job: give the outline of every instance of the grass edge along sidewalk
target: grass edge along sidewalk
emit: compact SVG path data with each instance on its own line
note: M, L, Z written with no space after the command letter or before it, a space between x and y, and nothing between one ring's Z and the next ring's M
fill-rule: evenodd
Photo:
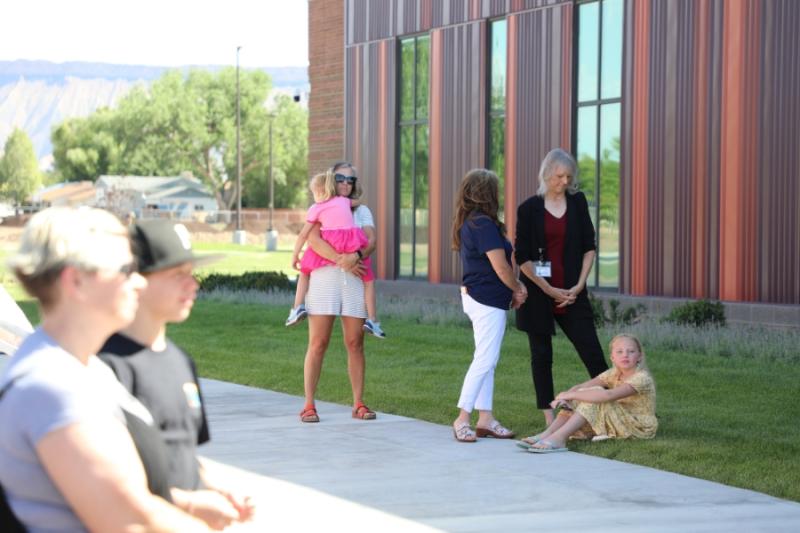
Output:
M649 348L645 337L643 344L657 385L657 413L660 425L657 437L649 441L571 442L570 448L579 452L665 470L800 501L800 426L795 415L800 392L800 363L756 357L728 357L668 349ZM283 326L289 298L285 302L270 304L199 300L188 322L170 327L169 335L195 357L202 376L302 396L302 368L307 339L307 325L287 329ZM386 341L366 338L367 365L366 400L373 409L448 425L456 415L455 403L472 354L472 333L465 321L420 323L416 318L394 316L385 323L390 336ZM535 411L526 336L509 328L496 374L494 410L499 419L523 436L542 429L541 416ZM341 331L335 327L318 392L319 399L344 404L351 402ZM587 377L575 352L562 335L554 341L556 389L560 391ZM37 314L33 302L20 302L33 321ZM605 345L613 332L603 331L600 339Z
M800 501L800 463L795 459L800 453L800 428L791 414L799 394L800 366L795 362L714 356L671 350L647 350L648 363L657 381L659 432L654 440L569 444L576 451L675 472ZM199 301L190 321L171 329L170 334L196 357L203 376L294 394L303 395L302 368L307 339L307 327L284 328L286 306ZM459 389L472 355L472 331L464 324L420 324L409 318L392 318L387 324L390 337L385 341L367 338L367 374L365 399L373 409L448 425L455 416ZM495 383L495 415L523 436L541 430L541 417L534 409L527 342L524 335L511 329L506 337ZM319 389L319 399L348 405L351 400L340 330L335 328ZM561 335L555 341L555 374L558 391L587 378L575 352ZM230 316L236 316L237 329L230 329ZM610 333L605 333L601 341L606 345Z

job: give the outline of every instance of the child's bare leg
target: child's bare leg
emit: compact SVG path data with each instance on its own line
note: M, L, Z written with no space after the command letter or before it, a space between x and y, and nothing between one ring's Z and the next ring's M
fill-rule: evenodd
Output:
M547 438L561 428L567 421L571 417L565 416L556 416L554 420L539 436L539 438Z
M365 287L365 296L368 318L374 322L377 322L377 315L376 294L375 285L374 281L368 281L364 283Z
M557 430L550 432L546 439L550 443L555 447L561 447L565 446L566 442L570 435L576 432L586 423L586 419L581 415L576 412L566 420ZM539 442L533 446L542 448L548 446Z
M308 291L309 285L309 275L301 273L298 277L296 292L293 308L296 308L302 304L304 304L305 298Z
M529 444L534 444L536 441L547 438L553 433L563 426L566 421L567 421L568 417L564 416L558 416L547 426L545 430L538 434L533 436L521 439Z

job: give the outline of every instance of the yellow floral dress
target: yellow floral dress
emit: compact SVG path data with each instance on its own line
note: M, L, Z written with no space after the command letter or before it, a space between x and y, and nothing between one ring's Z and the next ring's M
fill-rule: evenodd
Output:
M631 376L624 381L617 370L613 368L606 371L598 376L606 388L611 389L626 384L631 385L638 393L615 401L601 403L575 402L575 412L579 413L586 419L594 434L622 439L627 438L649 439L655 436L658 424L655 414L655 406L656 396L655 385L651 375L646 370L638 370Z

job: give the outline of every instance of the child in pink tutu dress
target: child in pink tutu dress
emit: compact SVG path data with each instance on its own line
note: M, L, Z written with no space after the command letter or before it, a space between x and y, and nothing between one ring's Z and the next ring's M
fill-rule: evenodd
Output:
M319 223L321 227L321 236L338 254L353 253L367 247L369 242L365 232L354 223L352 209L361 203L357 200L335 195L335 181L327 179L327 174L317 174L310 180L309 187L314 197L315 202L309 209L306 216L306 223L297 238L293 252L292 267L300 271L294 305L286 322L286 326L293 326L307 316L304 303L309 283L309 276L312 271L320 267L334 265L334 263L322 257L308 247L299 259L300 253L314 224ZM371 259L367 257L362 260L365 270L362 280L365 285L365 294L368 320L378 326L369 330L380 339L385 337L377 319L374 285L374 274L371 267Z

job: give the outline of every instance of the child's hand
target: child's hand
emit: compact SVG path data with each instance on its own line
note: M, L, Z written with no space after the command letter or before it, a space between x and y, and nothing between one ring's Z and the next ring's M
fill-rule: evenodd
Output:
M300 271L300 264L299 266L300 261L299 256L295 253L292 257L291 262L292 268L295 270Z
M568 404L566 400L562 399L554 399L550 404L551 408L556 409L560 408L568 410L572 410L571 406Z

